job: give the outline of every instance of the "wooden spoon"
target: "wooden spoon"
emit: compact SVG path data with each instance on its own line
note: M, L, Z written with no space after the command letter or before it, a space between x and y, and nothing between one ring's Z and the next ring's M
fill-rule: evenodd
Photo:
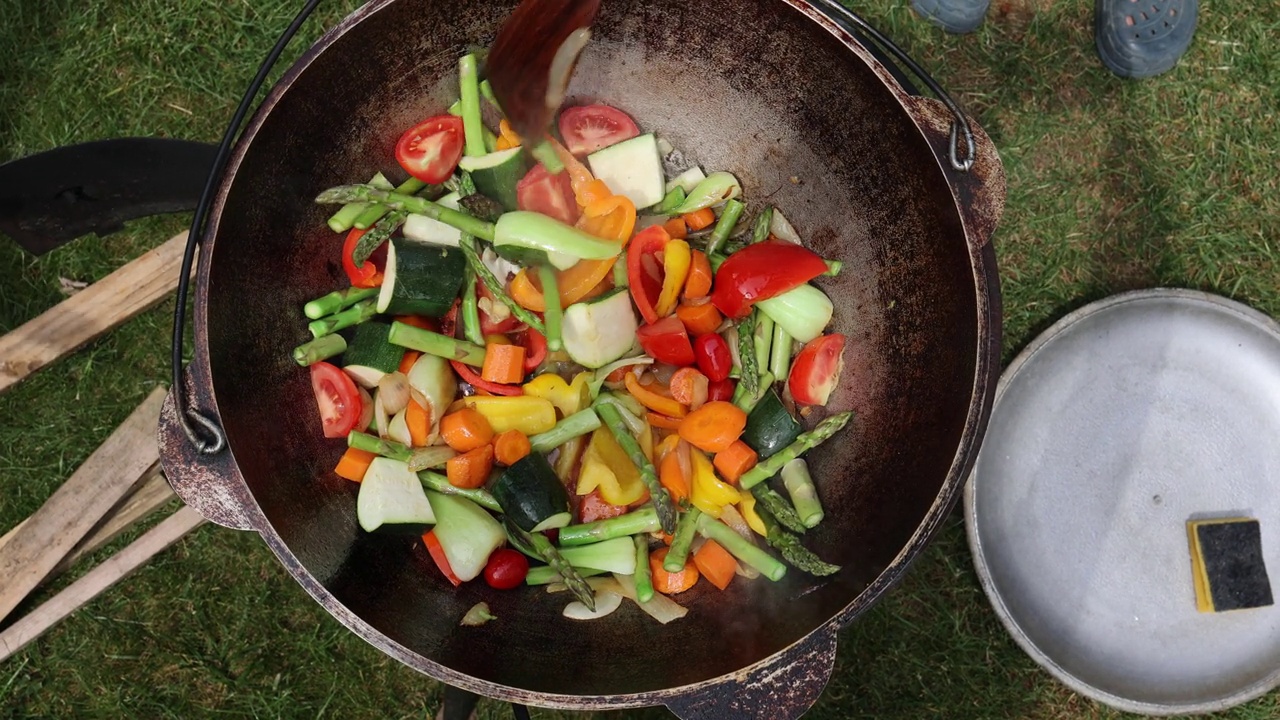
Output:
M600 0L523 0L503 25L490 51L486 65L487 74L497 98L514 130L535 147L546 132L554 114L562 102L578 56L590 37L589 29L599 10Z

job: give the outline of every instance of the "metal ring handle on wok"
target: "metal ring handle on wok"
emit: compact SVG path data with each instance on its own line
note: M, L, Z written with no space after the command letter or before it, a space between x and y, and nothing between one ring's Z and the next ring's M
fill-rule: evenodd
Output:
M284 31L260 67L241 100L220 142L214 162L194 213L183 258L174 312L171 364L171 387L176 419L191 445L202 455L217 455L226 449L226 436L216 419L200 409L187 406L186 379L183 366L187 300L194 257L203 237L206 219L238 133L267 76L294 37L322 0L309 0ZM808 0L841 28L860 37L865 34L914 74L945 106L952 116L950 132L949 163L954 170L964 173L972 169L977 155L975 137L968 119L948 93L916 62L900 47L862 18L834 0ZM966 144L962 155L958 145L961 137Z

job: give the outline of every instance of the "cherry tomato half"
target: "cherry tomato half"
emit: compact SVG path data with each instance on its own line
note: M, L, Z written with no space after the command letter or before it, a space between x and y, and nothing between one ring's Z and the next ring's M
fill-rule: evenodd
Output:
M517 203L520 210L538 212L570 225L575 224L581 214L575 198L570 177L566 171L552 176L540 162L532 168L517 185Z
M505 590L513 589L520 586L528 575L529 565L527 558L517 551L509 548L500 548L492 553L488 559L484 572L484 577L488 585L496 589Z
M837 333L819 337L806 344L793 362L788 381L788 386L795 400L799 403L807 405L825 405L838 383L843 365L843 352L845 344L845 336Z
M694 342L694 352L698 367L711 382L718 382L727 379L732 369L732 356L727 343L721 336L715 333L710 333L698 337Z
M735 383L730 378L716 382L710 382L708 389L708 402L721 401L730 401L734 395L735 389Z
M412 176L425 183L440 184L452 175L462 155L464 144L463 120L451 115L442 115L427 119L404 133L397 143L395 154L397 161Z
M345 373L334 365L324 362L318 362L310 366L310 375L313 392L322 421L325 438L345 438L360 420L363 409L363 403L353 380Z
M683 323L676 316L669 316L656 322L643 325L637 332L637 338L644 351L655 360L680 367L692 365L695 361L694 352Z
M578 156L586 155L607 147L638 136L640 131L633 119L620 110L607 105L589 105L567 108L561 114L559 120L560 133L571 153Z

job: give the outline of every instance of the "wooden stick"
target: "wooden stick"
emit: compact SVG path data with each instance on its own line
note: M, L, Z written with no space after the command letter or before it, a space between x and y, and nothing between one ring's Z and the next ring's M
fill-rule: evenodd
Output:
M46 583L67 570L83 557L97 551L142 519L150 515L178 496L172 490L157 464L144 477L142 483L113 510L66 558L53 569L45 579Z
M9 627L0 634L0 662L12 656L53 626L95 598L104 591L136 570L157 554L203 523L205 519L195 511L184 506L117 554L111 557Z
M19 381L159 303L176 289L188 233L184 232L151 250L13 331L0 337L0 394Z
M0 620L7 616L37 586L128 492L139 484L145 472L159 461L156 435L160 409L166 394L165 388L157 388L30 518L0 549Z

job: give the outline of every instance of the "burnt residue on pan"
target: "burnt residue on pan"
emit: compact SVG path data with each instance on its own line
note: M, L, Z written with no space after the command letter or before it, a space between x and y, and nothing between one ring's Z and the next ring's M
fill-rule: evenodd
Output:
M220 496L250 505L237 515L259 530L297 580L339 619L385 652L426 673L486 694L540 704L584 708L666 703L706 718L737 712L712 697L771 698L773 711L813 702L834 651L833 617L844 623L864 610L898 578L951 505L986 420L999 343L999 299L989 235L1004 191L990 192L990 176L961 177L940 164L938 138L923 131L901 95L829 24L815 22L800 0L707 0L698 4L612 0L604 5L570 91L570 102L604 100L621 107L707 169L727 169L742 178L753 211L766 202L779 206L819 253L844 261L844 272L820 283L837 304L834 329L849 336L846 372L830 410L858 412L850 428L809 457L828 515L806 542L845 570L821 582L794 570L780 584L736 582L723 594L704 584L679 597L690 616L664 627L629 605L603 621L579 623L561 617L565 599L535 588L499 594L476 582L455 590L426 564L420 541L364 535L354 524L355 487L330 473L343 447L322 439L306 373L293 364L289 350L307 338L300 305L346 282L336 260L339 241L324 225L328 210L310 202L320 190L394 166L392 147L403 129L449 105L456 96L456 59L467 46L491 40L512 3L376 0L343 23L287 74L247 129L227 174L201 258L196 315L195 395L220 415L234 460L192 485L173 479L183 495L200 495L217 482L233 488ZM788 647L800 663L791 689L743 672ZM458 628L458 619L482 599L500 619L479 629ZM750 18L735 32L723 32L726 17Z

